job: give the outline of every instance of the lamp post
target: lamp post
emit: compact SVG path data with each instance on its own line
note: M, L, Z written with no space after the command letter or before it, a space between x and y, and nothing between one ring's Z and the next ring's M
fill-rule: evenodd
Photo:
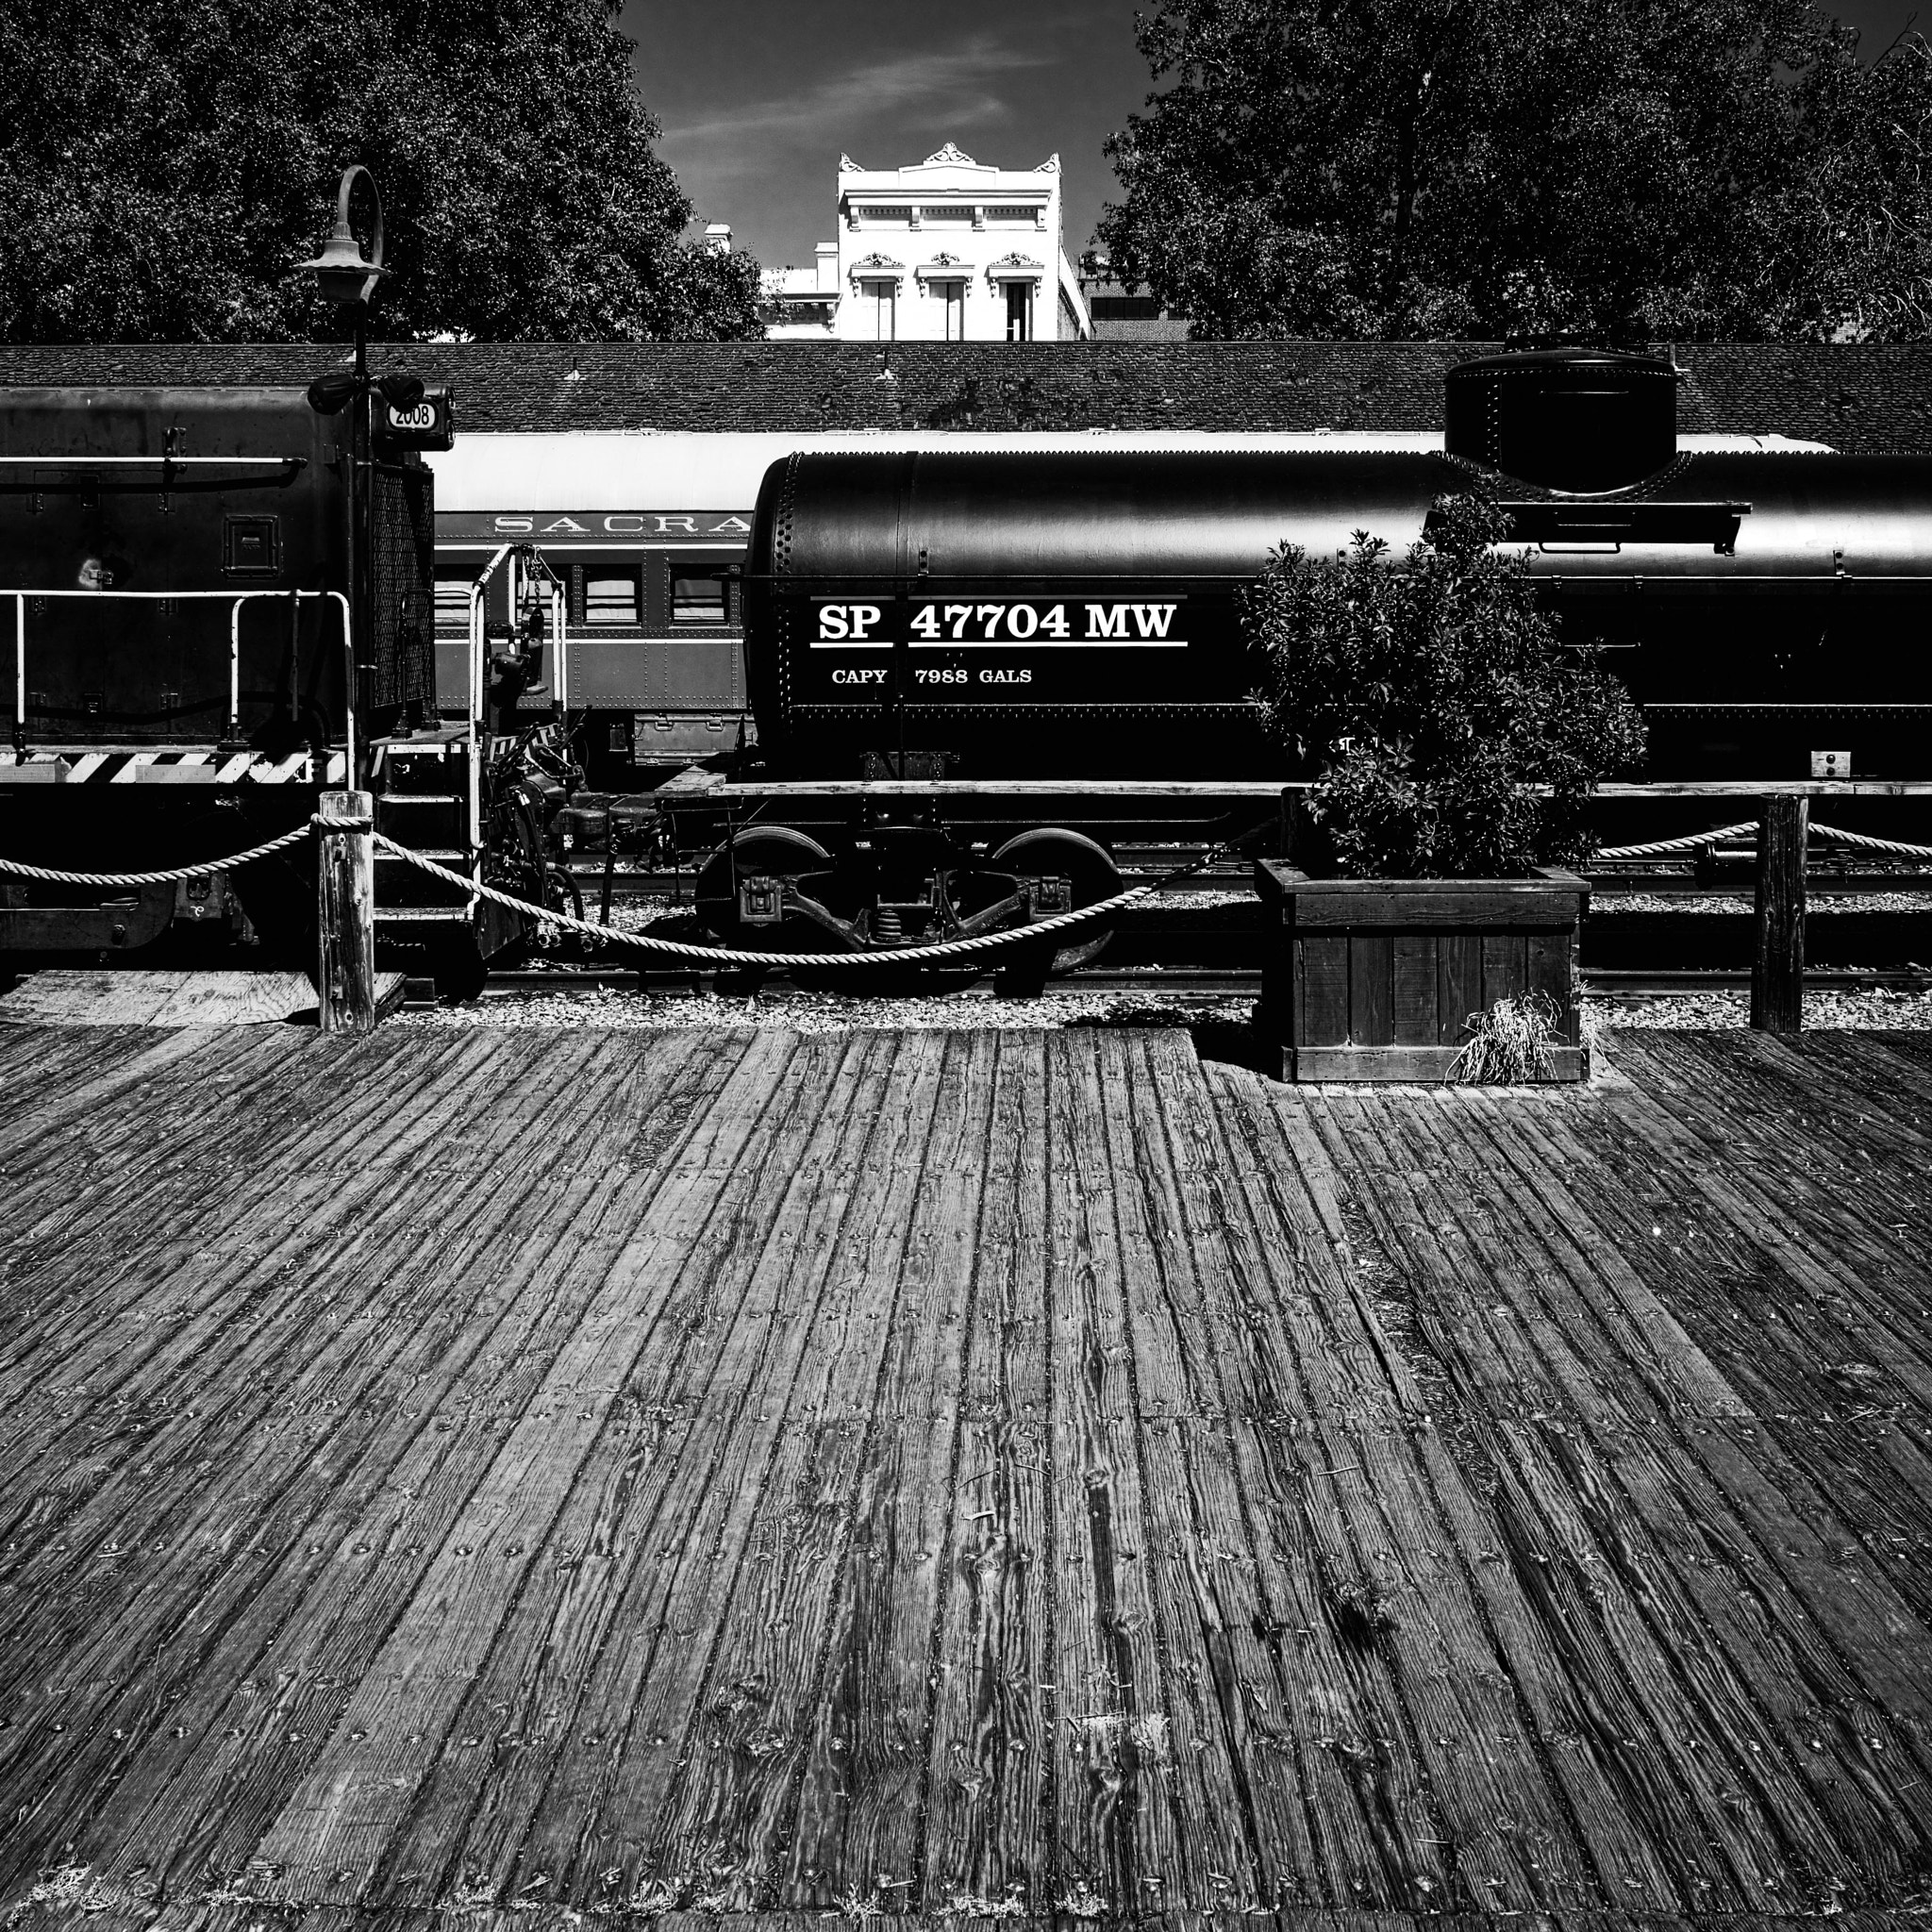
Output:
M332 371L310 383L308 401L319 413L333 414L353 403L349 491L353 627L349 701L358 715L366 711L372 674L373 619L371 571L373 557L373 492L368 485L372 456L371 391L379 387L393 407L407 411L422 402L425 385L417 378L393 374L372 381L367 368L367 329L370 305L378 278L386 272L383 212L374 178L365 167L353 163L341 175L335 228L317 258L298 266L313 274L322 298L349 309L355 350L354 372ZM350 224L351 200L358 185L365 186L373 215L367 257ZM356 735L356 768L350 781L360 790L366 782L370 756L365 733Z

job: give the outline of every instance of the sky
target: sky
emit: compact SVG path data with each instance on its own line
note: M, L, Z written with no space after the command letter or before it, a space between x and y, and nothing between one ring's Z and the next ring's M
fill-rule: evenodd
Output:
M1153 82L1134 42L1135 0L977 0L945 8L906 0L625 0L619 26L638 43L636 69L644 101L665 128L659 147L706 222L729 222L735 242L769 267L810 264L817 241L833 239L837 169L841 152L865 168L918 162L949 140L981 162L1029 169L1058 151L1063 169L1065 247L1074 259L1089 242L1103 203L1118 191L1101 143L1142 105ZM1826 9L1860 30L1868 56L1883 48L1921 8L1899 0L1843 0ZM1932 0L1925 0L1924 25L1932 31Z

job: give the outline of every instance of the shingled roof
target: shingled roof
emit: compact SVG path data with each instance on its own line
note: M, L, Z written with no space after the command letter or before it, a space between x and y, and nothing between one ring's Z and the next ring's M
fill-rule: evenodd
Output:
M1441 426L1443 370L1501 346L1493 342L1206 341L1064 344L651 343L395 344L371 350L376 368L401 367L456 389L458 431L971 429L1413 430ZM1681 346L1680 427L1687 432L1774 433L1828 442L1844 451L1932 450L1932 345L1716 344ZM341 344L192 345L0 345L0 386L300 384L348 357Z

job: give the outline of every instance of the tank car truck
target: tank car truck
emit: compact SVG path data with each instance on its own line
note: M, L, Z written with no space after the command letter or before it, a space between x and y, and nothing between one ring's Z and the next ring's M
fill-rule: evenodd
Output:
M558 790L491 742L480 702L457 724L437 720L434 661L434 481L417 453L378 433L360 491L352 489L354 411L318 413L301 389L18 388L0 391L0 634L10 657L10 748L0 755L0 856L51 870L113 874L168 870L247 850L308 821L323 790L360 787L377 794L377 829L468 876L542 891L541 825ZM0 875L0 967L139 952L160 941L254 941L290 964L313 960L314 853L300 841L265 860L182 882L106 888ZM461 983L522 936L522 921L384 854L378 864L378 943L393 958Z
M1402 556L1445 494L1476 491L1501 508L1568 641L1599 645L1644 710L1653 781L1924 775L1932 703L1932 457L1694 444L1676 437L1676 369L1656 357L1575 348L1491 357L1449 370L1443 447L1193 453L793 455L768 471L758 502L746 571L746 669L764 771L742 793L750 823L713 853L699 882L700 913L720 938L813 949L906 946L1025 922L1111 895L1119 876L1104 840L1038 816L1040 781L1063 780L1071 810L1125 781L1301 778L1260 733L1236 600L1277 544L1333 554L1367 529ZM945 782L915 804L904 795L913 779Z

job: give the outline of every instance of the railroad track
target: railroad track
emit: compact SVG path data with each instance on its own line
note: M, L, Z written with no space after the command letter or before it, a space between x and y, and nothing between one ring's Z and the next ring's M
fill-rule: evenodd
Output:
M1063 975L1049 983L1049 993L1137 993L1194 999L1257 998L1261 982L1260 971L1092 967ZM738 974L629 967L558 967L491 973L485 997L508 997L537 992L572 992L605 986L658 991L733 991ZM1586 967L1580 975L1584 993L1611 998L1659 998L1749 991L1749 971L1592 971ZM1932 967L1907 966L1890 969L1817 969L1806 974L1807 990L1822 991L1932 991ZM787 975L774 973L759 982L764 989L780 991L792 984Z

